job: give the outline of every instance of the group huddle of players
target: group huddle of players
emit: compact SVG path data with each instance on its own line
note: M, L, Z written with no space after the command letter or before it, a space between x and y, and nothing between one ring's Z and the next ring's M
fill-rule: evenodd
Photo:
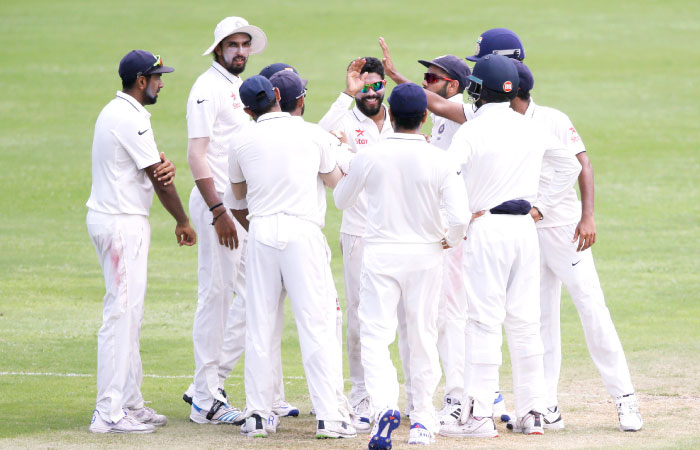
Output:
M530 95L534 82L521 40L513 31L497 27L478 36L473 69L452 54L418 62L427 68L421 88L398 73L383 38L378 39L384 56L354 59L347 68L346 87L317 125L303 121L307 83L290 64L274 63L244 81L240 77L251 54L261 53L268 44L264 31L239 17L227 17L216 26L213 43L203 54L213 56L212 66L196 80L187 102L188 162L195 181L189 203L191 226L172 183L174 168L157 150L144 105L155 103L162 84L161 74L174 71L149 52L133 50L119 64L123 88L98 118L93 146L93 187L88 206L88 229L102 264L107 290L103 325L98 338L98 396L91 432L151 432L168 420L144 404L140 389L142 374L138 343L145 294L147 253L150 240L147 218L153 190L178 223L176 233L182 246L198 243L198 300L193 329L195 376L183 398L190 406L190 421L201 424L238 424L246 436L265 437L279 428L280 417L299 416L299 410L285 400L281 358L284 298L289 294L299 335L302 358L320 438L347 438L369 432L369 448L391 448L391 433L401 424L398 377L388 351L397 334L407 395L403 418L410 418L409 444L431 444L437 435L452 437L498 437L497 418L515 433L533 434L564 428L557 395L561 356L559 308L562 281L579 311L589 350L609 393L616 399L621 431L641 430L642 420L622 347L604 300L590 248L595 242L592 170L581 139L567 116L556 109L536 105ZM346 341L352 391L344 395L342 314L329 264L331 255L324 235L327 187L332 189L336 206L343 211L340 237L346 304ZM499 384L503 327L508 340L513 370L514 415L507 413ZM224 388L225 379L245 352L245 410L231 406ZM444 369L445 381L443 406L437 411L432 399ZM419 131L431 112L433 128L429 137ZM387 77L397 84L384 105ZM579 202L573 184L578 180L581 197Z

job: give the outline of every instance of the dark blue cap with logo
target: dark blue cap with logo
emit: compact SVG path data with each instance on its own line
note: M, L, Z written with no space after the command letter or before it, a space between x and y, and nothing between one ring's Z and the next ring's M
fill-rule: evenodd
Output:
M270 79L271 76L280 71L286 70L287 71L291 71L296 74L298 74L297 70L292 66L285 63L276 63L269 65L264 68L260 71L259 75L263 76L266 78Z
M119 75L123 81L132 81L142 75L148 75L162 73L169 73L174 71L173 67L164 66L161 57L144 50L133 50L125 55L120 62L119 69Z
M307 82L307 80L301 78L294 72L286 70L282 70L273 74L269 79L273 87L279 88L280 94L280 102L283 104L290 103L303 96Z
M449 77L459 82L460 88L462 90L466 88L469 84L468 77L471 73L470 69L464 61L456 56L452 55L444 55L431 60L433 61L419 60L417 61L426 67L435 66L441 69L447 73Z
M262 75L255 75L245 80L241 85L239 89L240 97L245 107L255 112L261 111L276 99L273 87L270 81Z
M472 81L498 93L513 95L517 93L519 82L518 70L512 60L504 56L496 54L489 54L477 61L473 71L469 78Z
M528 93L534 86L534 77L531 72L527 65L526 65L521 61L514 61L516 68L518 72L519 80L519 90Z
M507 57L519 60L524 60L525 56L525 52L521 41L515 32L505 28L494 28L484 32L477 40L475 52L474 56L467 56L466 59L470 61L476 61L488 54L500 54Z
M397 86L393 89L388 101L392 114L396 117L416 117L423 116L427 108L427 98L423 88L413 83L405 83Z

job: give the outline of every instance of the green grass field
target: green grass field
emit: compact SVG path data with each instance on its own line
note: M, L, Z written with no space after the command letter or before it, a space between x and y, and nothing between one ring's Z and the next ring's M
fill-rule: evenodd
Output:
M156 141L178 168L176 183L185 205L193 184L186 162L185 102L191 85L211 60L198 55L211 44L214 26L222 17L239 14L266 31L270 43L265 53L251 57L245 76L255 74L267 64L283 61L294 65L309 82L307 120L317 121L343 88L345 67L352 57L380 54L376 37L385 36L399 71L418 82L424 69L415 61L452 53L462 57L473 53L475 39L484 30L501 25L516 30L525 43L528 64L537 78L533 96L539 104L557 107L569 115L582 136L595 169L598 239L594 248L600 276L640 397L646 427L639 434L619 434L615 410L588 355L576 313L567 296L563 298L562 318L564 359L560 394L568 429L534 439L502 433L496 442L439 440L436 447L523 448L700 448L700 433L693 425L700 412L700 270L700 152L699 72L700 3L692 1L513 1L490 3L391 1L198 2L168 1L135 2L26 0L0 2L0 212L0 448L122 447L178 448L231 446L265 448L365 448L364 438L341 442L312 441L313 421L308 417L284 421L282 431L264 442L247 442L235 428L198 427L187 422L189 410L180 398L193 372L191 328L196 302L196 249L178 248L173 237L174 222L156 200L151 215L152 233L148 291L141 343L145 374L143 392L154 408L170 417L170 425L150 436L93 436L87 430L95 400L96 340L104 291L102 274L85 226L86 202L90 189L90 152L95 118L120 87L117 71L119 59L132 48L144 48L162 56L177 72L166 76L158 104L150 107ZM288 320L282 345L288 399L306 410L310 408L293 321ZM339 213L330 207L325 231L334 253L333 268L339 292L343 292L338 243ZM235 369L226 387L235 405L243 405L242 364ZM510 392L510 367L505 360L501 381L508 401ZM405 447L406 428L402 427L396 441L397 448Z

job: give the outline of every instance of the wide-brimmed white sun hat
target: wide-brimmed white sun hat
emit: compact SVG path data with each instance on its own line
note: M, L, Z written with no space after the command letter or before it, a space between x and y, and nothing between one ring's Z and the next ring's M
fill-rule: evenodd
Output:
M262 53L266 47L267 41L266 35L259 27L249 24L244 18L232 16L220 21L217 25L214 32L214 42L201 56L209 55L221 41L232 34L241 33L245 33L251 36L251 41L250 54L255 54Z

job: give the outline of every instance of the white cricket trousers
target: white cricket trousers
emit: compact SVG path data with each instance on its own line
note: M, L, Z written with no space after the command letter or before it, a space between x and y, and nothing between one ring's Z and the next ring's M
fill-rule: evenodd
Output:
M444 396L450 396L461 400L464 394L465 340L465 334L467 315L467 304L462 262L463 258L463 240L458 246L445 250L442 285L438 315L438 349L445 376L445 387Z
M117 423L123 416L122 408L143 408L144 402L140 389L143 375L140 354L140 329L144 311L144 304L147 280L147 262L150 243L150 225L146 216L136 215L111 215L89 210L87 216L87 228L103 271L106 290L103 302L103 323L98 333L97 348L97 395L96 408L103 419Z
M214 399L225 400L218 391L220 384L220 363L225 331L234 292L234 287L241 255L241 246L233 250L220 244L215 229L211 224L212 216L196 185L190 194L189 209L193 225L198 235L198 301L193 324L193 337L195 368L194 380L195 388L194 403L203 410L210 410ZM240 237L243 228L236 226Z
M299 336L303 364L312 403L318 420L347 420L347 416L340 413L337 392L337 383L342 370L336 333L336 305L328 300L333 288L328 282L328 254L323 235L319 227L311 222L283 214L254 218L250 224L248 245L246 257L247 298L246 311L247 327L245 361L245 386L248 416L254 414L269 417L274 399L274 375L272 369L273 348L279 344L274 337L283 304L281 293L285 287L290 298Z
M531 410L542 411L544 407L543 349L540 334L539 283L539 250L535 226L531 216L493 215L488 213L472 222L468 231L464 252L464 264L468 305L467 338L467 363L465 374L466 401L474 399L474 416L493 416L494 392L499 390L498 380L499 368L502 362L502 324L505 328L511 359L513 377L515 410L517 417L523 417Z
M365 379L361 356L360 331L360 321L358 315L358 307L360 299L360 282L365 242L363 237L344 233L340 233L340 242L343 265L344 285L346 297L346 305L347 325L346 342L350 380L352 385L349 400L351 405L355 406L364 399L369 397L365 384ZM408 364L408 346L406 336L407 327L402 304L400 309L398 329L399 339L398 345L404 374L406 395L407 395L407 412L410 412L412 402L410 393L411 379Z
M362 362L364 369L366 387L370 395L375 413L385 408L398 409L399 387L397 373L390 356L389 346L395 340L400 312L399 305L403 303L406 322L411 324L407 331L408 358L406 362L410 369L412 409L410 415L412 423L420 423L435 434L439 428L432 399L442 374L437 353L437 321L444 255L440 244L374 244L366 243L361 278L360 303L358 309L360 323Z
M553 406L558 404L557 392L562 358L561 347L560 315L561 303L561 286L563 281L579 314L589 352L601 375L608 393L614 397L634 392L629 370L621 343L606 304L590 248L582 252L576 252L577 243L572 241L575 231L576 223L564 226L538 229L541 258L540 270L541 274L540 290L541 312L541 332L544 348L544 365L546 388L546 406Z

